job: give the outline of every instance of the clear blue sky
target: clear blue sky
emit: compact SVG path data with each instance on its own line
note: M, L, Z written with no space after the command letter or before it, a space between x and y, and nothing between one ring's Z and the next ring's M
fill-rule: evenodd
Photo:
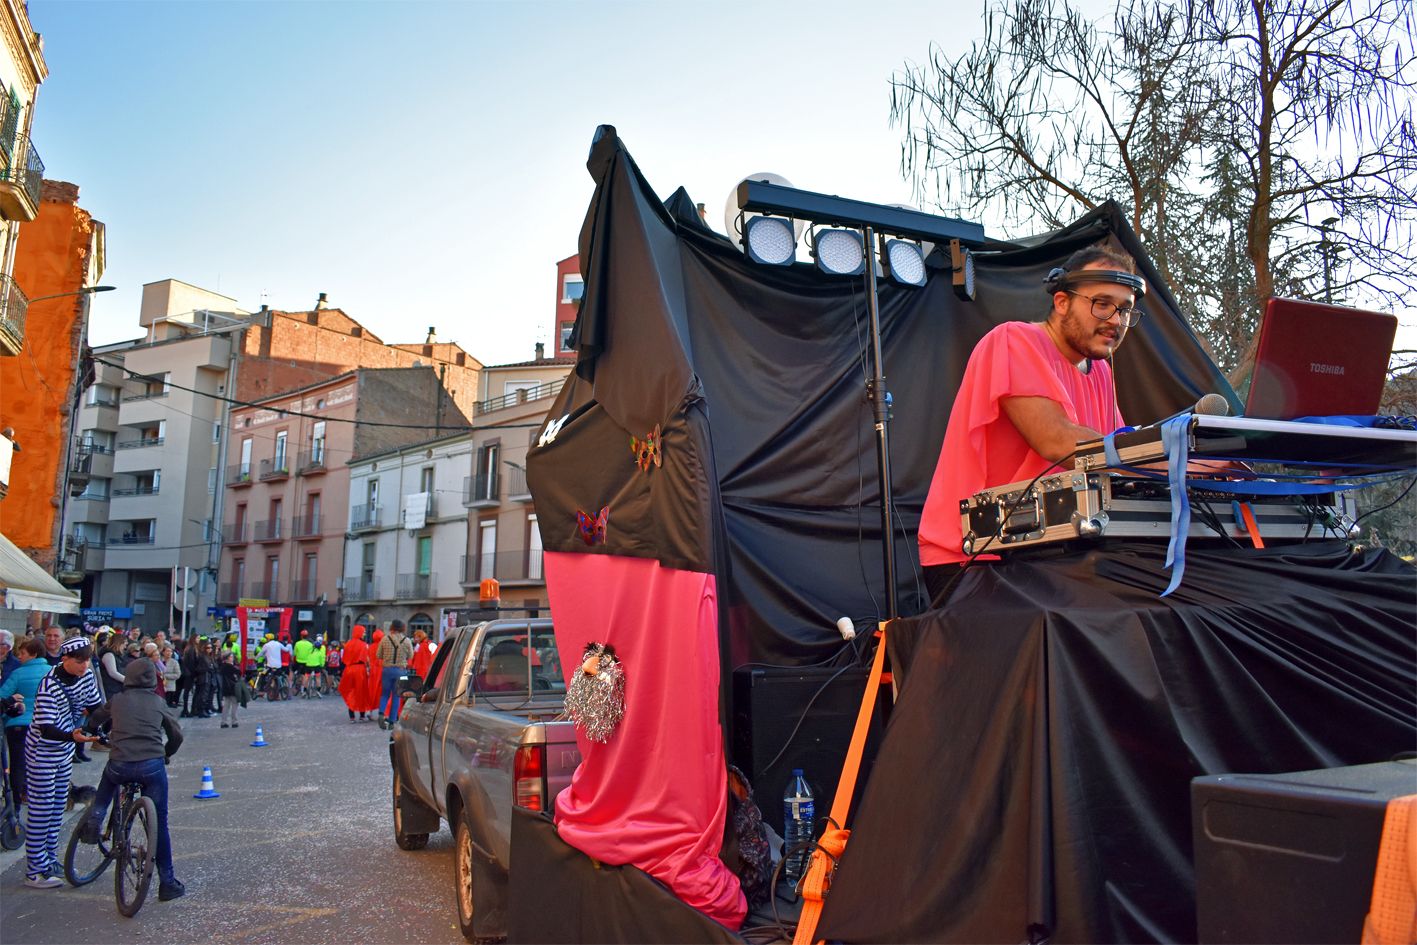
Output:
M571 254L591 191L584 160L595 126L611 122L662 197L683 183L720 228L726 194L747 172L777 170L799 187L890 203L911 199L898 171L900 132L889 127L889 76L907 60L923 59L933 38L961 48L980 31L981 0L958 3L461 2L33 2L29 6L52 73L38 95L33 136L51 177L79 184L82 205L108 225L108 282L119 290L95 298L91 340L95 344L135 336L141 284L173 277L233 296L243 307L309 308L320 291L388 341L420 341L428 324L487 363L524 359L537 339L550 341L555 261Z

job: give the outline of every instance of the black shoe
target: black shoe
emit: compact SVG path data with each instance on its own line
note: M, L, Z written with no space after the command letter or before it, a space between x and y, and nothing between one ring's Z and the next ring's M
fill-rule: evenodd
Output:
M233 722L231 725L232 728L239 727L239 723Z
M159 895L159 901L168 901L185 896L185 886L181 881L174 879L169 882L160 882Z
M86 755L77 755L76 753L75 762L80 763L84 763L91 762L93 759Z
M180 718L191 718L191 713L187 711L182 711L180 714Z

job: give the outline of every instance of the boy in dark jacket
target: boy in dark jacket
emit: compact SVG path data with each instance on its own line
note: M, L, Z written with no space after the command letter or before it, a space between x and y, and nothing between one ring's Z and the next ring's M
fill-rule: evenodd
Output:
M91 716L85 727L95 731L111 721L109 759L98 787L97 796L84 823L79 827L81 840L96 843L102 831L102 824L120 784L140 781L145 796L152 800L157 812L157 833L156 864L160 879L159 899L165 902L185 894L185 886L175 877L168 821L168 781L165 767L168 759L180 748L183 736L176 714L156 692L157 672L152 660L142 658L131 661L125 669L124 689Z

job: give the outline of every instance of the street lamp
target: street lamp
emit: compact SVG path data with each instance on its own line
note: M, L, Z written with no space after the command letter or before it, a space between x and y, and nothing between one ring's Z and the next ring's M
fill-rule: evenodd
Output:
M75 291L59 293L29 299L28 303L32 305L37 302L58 298L82 295L89 295L103 292L112 291L117 287L111 286L100 285L85 287Z
M1340 221L1337 216L1327 218L1320 223L1320 228L1322 235L1320 246L1323 262L1324 285L1325 291L1325 303L1332 304L1331 253L1334 243L1330 240L1331 227Z

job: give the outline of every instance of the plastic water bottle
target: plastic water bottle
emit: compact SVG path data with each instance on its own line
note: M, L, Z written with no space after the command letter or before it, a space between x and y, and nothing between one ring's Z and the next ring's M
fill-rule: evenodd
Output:
M814 814L814 801L812 793L803 775L801 768L793 770L792 779L786 787L783 798L784 810L784 822L783 873L789 884L795 886L806 872L810 849L807 845L813 838ZM799 850L793 850L799 844L803 845Z

